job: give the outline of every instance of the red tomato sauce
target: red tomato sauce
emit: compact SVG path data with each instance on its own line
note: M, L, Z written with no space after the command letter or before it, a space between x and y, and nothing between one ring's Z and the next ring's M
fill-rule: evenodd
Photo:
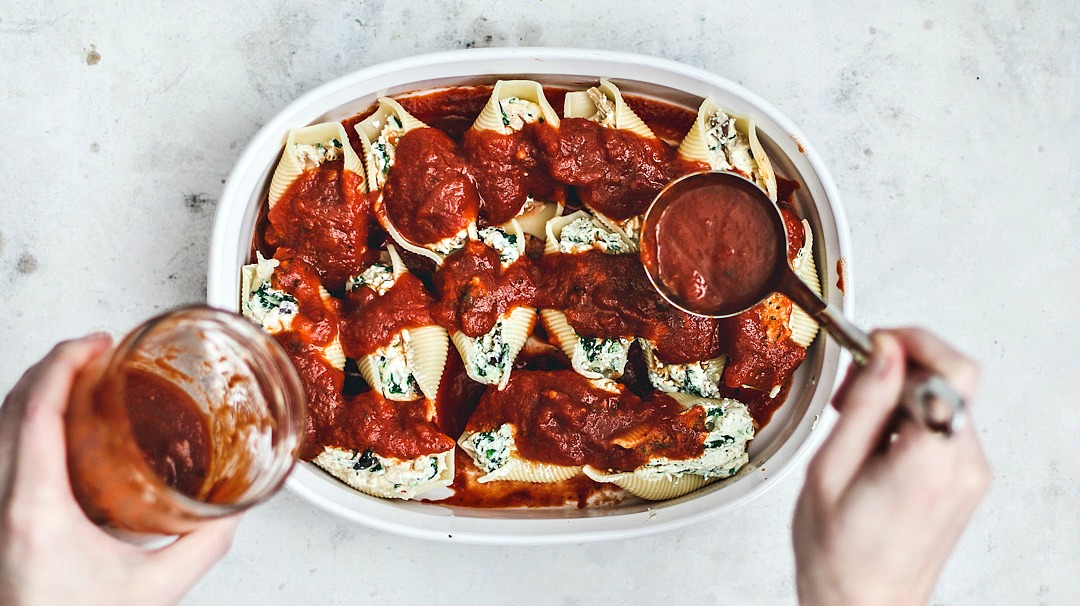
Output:
M346 418L335 426L332 434L328 439L327 445L363 453L370 450L384 457L393 457L404 460L446 451L454 447L455 442L438 429L436 425L428 419L430 405L424 400L403 402L386 400L374 390L356 396L349 401L344 414Z
M654 342L660 359L668 363L684 363L714 358L723 353L718 320L687 314L664 302L649 282L637 255L609 255L596 249L580 254L560 254L546 255L539 260L541 279L537 300L538 307L565 310L571 324L582 336L608 338L635 336L644 337Z
M529 460L569 466L590 465L603 469L630 471L654 457L663 456L678 460L701 456L706 435L704 409L696 407L684 412L680 405L666 396L655 394L648 400L643 400L628 390L615 394L592 386L587 379L572 371L516 371L503 391L488 388L467 425L467 431L495 430L505 422L517 428L516 446L523 457ZM621 438L634 442L628 447L615 444Z
M267 246L291 248L293 255L316 267L330 290L339 290L349 276L358 273L372 259L367 246L368 226L371 217L370 209L363 194L363 178L341 168L341 162L331 162L302 174L290 186L279 201L268 213L269 227L265 229L264 238Z
M455 495L437 502L441 505L486 508L556 507L574 504L581 509L607 495L614 502L618 497L610 496L613 491L611 485L597 484L584 475L559 482L542 484L518 481L505 481L478 483L476 479L484 474L460 448L455 453Z
M509 311L518 306L532 306L536 295L536 279L534 266L527 257L521 257L508 267L503 268L500 263L499 254L493 249L478 241L470 241L463 248L449 256L435 275L435 289L439 299L435 314L440 323L449 329L457 330L471 337L479 337L490 331L497 320Z
M684 181L664 195L664 202L650 210L650 221L642 236L642 262L680 305L703 314L726 315L745 309L754 304L776 284L777 267L783 267L784 243L776 215L776 210L757 186L742 179Z
M782 295L777 294L762 303L732 318L724 320L723 329L725 340L731 343L728 349L729 361L724 372L725 383L731 387L749 386L767 392L787 381L806 356L806 350L790 339L791 333L786 324L791 312L792 302Z
M307 342L321 346L328 345L338 333L338 319L340 315L341 301L334 298L323 299L320 289L320 280L316 269L303 259L292 257L293 251L286 249L279 249L277 253L280 264L275 270L271 282L271 286L295 297L300 311L292 322L292 330L302 336Z
M325 361L322 348L305 341L297 332L282 332L274 336L289 356L298 373L307 398L307 414L304 439L299 453L300 459L311 460L322 452L334 430L339 425L344 409L344 400L342 393L344 386L344 372L334 368Z
M405 239L415 244L432 244L456 235L477 219L480 200L463 158L456 144L445 134L435 128L421 128L409 132L402 136L397 146L395 162L389 171L383 190L382 210Z
M538 143L539 132L544 131L547 138L553 137L556 130L549 124L543 123L526 124L522 130L509 134L490 131L467 130L463 139L463 149L481 196L480 215L487 224L500 225L515 217L521 210L529 195L539 201L560 202L565 200L565 187L553 180L547 168Z
M207 418L199 407L181 387L152 373L130 368L124 372L124 393L132 434L146 461L156 475L168 486L192 498L198 498L206 481L211 461L212 450Z
M644 213L654 197L675 175L672 166L673 150L662 141L644 138L628 131L606 128L586 119L573 118L563 120L556 136L542 130L540 134L551 175L559 181L576 187L576 193L587 206L615 220L621 220Z
M697 116L697 112L665 102L638 96L623 94L624 101L651 129L658 137L677 145L690 130Z
M431 306L434 300L419 279L407 273L398 277L393 286L382 297L369 287L357 287L348 294L349 308L341 323L341 342L347 357L356 358L373 353L378 349L389 345L401 330L430 325L434 322L431 313Z

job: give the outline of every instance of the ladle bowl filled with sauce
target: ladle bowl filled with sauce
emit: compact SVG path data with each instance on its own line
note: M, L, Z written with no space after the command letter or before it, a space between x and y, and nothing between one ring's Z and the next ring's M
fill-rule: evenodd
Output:
M414 57L364 69L327 84L296 100L265 125L243 152L225 186L212 235L208 279L208 303L240 312L240 268L253 263L255 251L268 252L259 240L266 218L266 201L289 129L331 121L355 124L357 115L368 115L380 96L393 96L432 125L459 136L479 114L497 80L524 79L540 82L553 105L561 107L562 95L596 86L601 78L610 79L624 95L625 101L672 151L689 128L699 104L709 96L734 114L754 118L758 138L776 173L776 197L790 212L789 232L808 228L813 240L801 236L816 263L823 298L851 315L852 276L836 274L841 267L850 268L847 226L832 180L819 158L792 122L758 97L719 76L675 62L634 55L575 49L480 49ZM670 500L648 501L616 493L606 502L588 479L579 477L561 486L594 497L588 504L568 493L565 506L525 485L518 485L516 502L503 495L494 508L456 498L440 500L390 500L359 493L310 462L298 464L286 486L325 510L364 525L412 537L481 543L524 544L576 542L639 536L691 525L748 503L792 469L829 424L827 403L843 360L839 346L820 335L806 348L803 362L778 393L744 393L758 429L748 451L749 462L731 476ZM437 408L449 397L466 397L475 384L443 380ZM559 368L561 353L552 347L530 359L530 368ZM641 265L619 258L634 281L633 293L651 290ZM591 296L596 300L620 294L601 285ZM562 214L569 217L581 202L570 197ZM448 368L462 367L452 346ZM672 178L701 168L677 166ZM348 293L330 285L332 298L348 298ZM608 261L594 252L591 261ZM455 431L466 429L464 417ZM659 301L644 307L658 310ZM541 258L536 250L523 252ZM507 392L515 390L513 378Z

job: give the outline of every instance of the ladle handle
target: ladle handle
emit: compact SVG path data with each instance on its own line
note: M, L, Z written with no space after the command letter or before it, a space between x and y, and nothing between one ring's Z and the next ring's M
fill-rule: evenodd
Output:
M916 422L929 430L949 436L959 430L964 422L966 405L965 401L943 378L925 367L909 361L900 401L902 409ZM856 363L864 367L872 353L872 343L868 334L854 325L844 316L826 303L793 273L789 271L791 279L785 281L784 293L816 319L825 330L843 347L850 351Z

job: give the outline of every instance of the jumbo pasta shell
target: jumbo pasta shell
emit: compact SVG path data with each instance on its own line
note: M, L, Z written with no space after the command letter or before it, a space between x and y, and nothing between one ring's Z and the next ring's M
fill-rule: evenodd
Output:
M395 247L391 244L386 245L386 251L392 270L395 280L408 272L407 267L401 258Z
M569 359L573 358L575 348L580 336L571 326L564 312L551 309L541 309L539 313L542 323L548 335ZM597 372L591 378L602 378Z
M386 172L381 168L382 162L377 161L373 145L387 126L389 121L395 119L401 124L400 135L419 128L424 128L428 126L410 114L396 101L388 97L379 97L378 106L373 114L357 124L354 128L359 136L367 172L368 191L375 191L381 189L386 180Z
M533 201L531 203L527 203L519 215L515 219L523 233L528 234L541 240L546 240L546 226L551 219L560 216L564 207L562 203Z
M633 472L608 473L590 466L585 466L583 470L584 474L594 481L602 483L611 483L642 499L656 501L674 498L685 495L706 485L711 482L700 475L685 474L678 476L674 476L659 474L651 474L647 475Z
M728 357L724 355L712 359L684 364L666 364L659 359L655 352L655 345L647 339L639 339L650 382L658 390L669 394L678 393L687 393L687 379L685 375L682 379L682 388L676 383L680 379L673 375L680 370L688 375L691 367L696 366L701 374L707 378L708 386L703 385L696 391L719 394L719 386ZM667 377L666 382L659 377Z
M358 370L367 385L381 394L385 395L380 387L382 385L381 376L376 356L371 354L361 356L356 359Z
M346 355L340 342L339 336L335 335L333 339L328 345L323 348L323 357L329 365L338 370L343 370L346 362Z
M411 346L408 331L403 330L399 337L401 342L384 347L373 353L361 356L356 360L359 372L369 386L387 400L398 401L408 401L416 399L423 395L423 390L419 388L419 382L416 377L415 356ZM404 368L404 372L399 372L395 378L394 372L385 372L379 357L385 357L388 368L392 362L399 364L398 369ZM391 385L398 385L403 389L396 391L387 389L388 382ZM410 380L417 382L415 388L410 384Z
M567 215L554 217L548 221L545 226L545 243L544 254L554 254L559 252L559 238L565 226L580 218L593 218L590 214L582 210Z
M280 261L272 258L266 259L261 252L256 251L257 263L241 266L241 273L240 308L243 315L255 320L245 303L250 300L254 292L265 282L271 279L276 268L280 265Z
M538 82L527 80L499 80L494 87L491 97L473 124L472 129L493 131L505 134L510 134L516 131L503 118L503 110L500 102L511 97L515 97L538 104L542 120L556 127L560 124L558 115L548 101L541 86Z
M821 287L813 252L813 236L808 221L802 220L806 237L805 244L799 252L793 265L796 275L813 290L816 294L821 295ZM789 324L792 340L803 347L808 347L813 341L819 329L818 323L807 313L797 305L793 303Z
M594 218L606 227L620 235L630 247L630 252L637 252L640 246L641 233L644 219L644 215L634 215L624 220L618 221L613 220L597 211Z
M409 500L442 487L450 486L454 477L454 458L452 449L435 455L438 472L436 476L430 480L416 483L396 483L383 476L354 468L356 451L328 447L311 462L357 491L376 497Z
M504 341L509 347L509 358L507 369L498 385L499 390L505 389L512 371L513 364L535 326L537 318L537 313L535 309L526 307L517 307L511 311L505 325Z
M281 158L272 177L268 197L269 209L274 207L288 188L305 171L305 164L296 152L296 145L312 145L321 144L331 140L337 140L341 145L344 168L360 177L363 183L365 175L364 167L359 157L351 146L344 126L339 122L327 122L306 127L291 129L288 134ZM366 190L366 184L361 189Z
M384 211L381 209L382 199L381 194L376 203L376 217L379 223L395 243L408 251L428 258L435 262L437 267L441 266L447 255L442 254L428 247L415 244L409 241L398 231ZM476 223L469 223L464 232L452 237L476 239Z
M760 142L755 124L751 118L737 118L735 127L743 129L747 134L758 170L755 176L759 184L771 200L777 202L777 183L772 163Z
M492 331L502 329L501 342L507 346L507 354L501 372L496 374L487 373L483 375L473 371L477 366L475 359L479 352L476 342L480 339L470 337L458 331L451 332L450 338L463 359L468 376L479 383L495 385L501 390L505 388L512 373L513 363L531 333L536 321L536 310L526 307L516 307L500 322L493 327Z
M678 147L678 154L685 160L703 163L714 169L726 169L741 173L749 172L745 176L755 181L766 193L772 201L776 202L777 190L775 174L772 165L759 140L756 128L752 119L730 112L720 107L713 98L707 97L701 104L696 118L690 130ZM710 151L708 138L709 120L719 112L733 119L734 130L746 140L749 154L743 154L746 166L742 168L730 165L726 159L718 160L714 152Z
M565 313L559 310L544 309L540 311L541 320L548 335L570 360L573 370L579 374L589 379L610 379L619 378L623 374L627 360L626 356L632 339L628 338L619 339L623 351L617 353L610 368L604 371L591 369L585 365L589 363L587 348L582 337L571 326ZM606 339L596 339L603 342L615 341ZM607 355L612 355L610 350Z
M441 326L431 325L408 329L402 331L405 342L406 358L409 362L415 379L425 397L432 401L436 400L443 373L447 363L449 347L449 340L447 330Z
M483 483L495 481L516 481L536 483L553 483L569 479L580 474L582 470L582 466L564 466L530 461L520 458L515 452L503 466L478 478L476 482Z
M599 85L588 90L568 93L565 98L564 116L568 118L584 118L596 121L609 122L611 127L620 130L625 130L646 138L655 139L656 135L624 101L621 91L612 83L608 80L602 79ZM600 120L598 115L604 112L603 108L598 107L597 99L601 99L601 103L610 103L612 107L610 111L613 118L606 121Z
M603 220L600 216L591 214L582 209L568 215L557 216L548 221L545 227L545 254L554 254L560 252L560 239L564 228L578 219L585 218L600 224L605 229L615 233L618 239L625 247L627 252L635 251L636 247L623 231L617 227L612 222Z

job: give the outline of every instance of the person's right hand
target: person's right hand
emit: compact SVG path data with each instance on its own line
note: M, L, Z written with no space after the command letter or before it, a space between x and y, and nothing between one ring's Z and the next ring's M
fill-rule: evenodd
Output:
M806 481L796 507L793 528L798 596L802 605L865 604L924 604L931 594L937 578L975 508L989 486L991 474L970 418L959 432L949 438L929 432L903 416L894 427L907 357L938 373L970 403L976 389L978 369L974 363L931 334L916 328L875 332L873 354L866 368L853 367L833 401L841 416L834 429L808 467Z
M209 522L167 546L152 551L111 537L86 517L73 496L68 476L63 417L77 372L95 357L104 354L110 345L108 336L99 335L59 344L40 362L28 370L8 395L0 411L0 605L107 605L120 604L161 605L177 603L197 580L228 551L239 518L235 516Z

